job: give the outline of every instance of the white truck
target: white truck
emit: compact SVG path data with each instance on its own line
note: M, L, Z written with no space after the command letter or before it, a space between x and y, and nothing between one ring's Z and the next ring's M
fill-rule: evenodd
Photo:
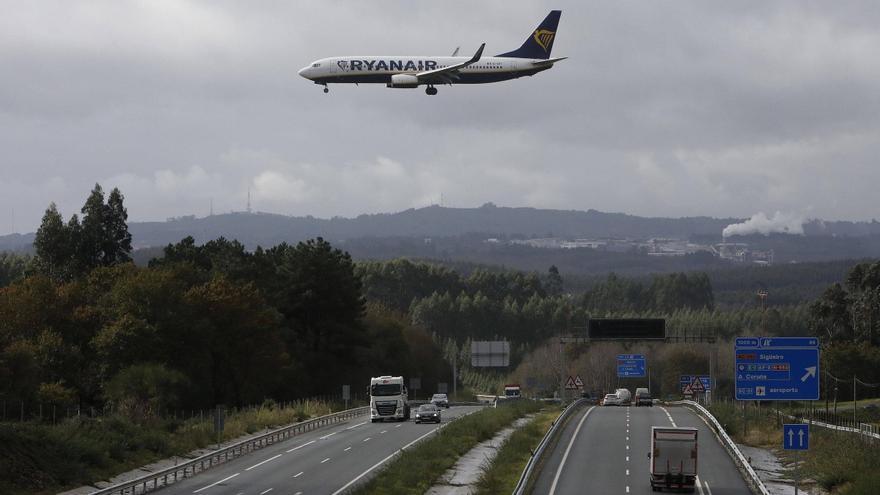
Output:
M656 427L652 427L651 451L647 454L650 460L650 480L652 491L659 491L664 488L673 489L682 489L693 492L696 487L696 483L698 460L698 432L697 428L677 427Z
M618 388L615 393L617 396L619 401L619 405L624 405L629 406L631 403L631 398L632 398L630 390L623 388Z
M373 423L387 419L402 420L410 420L410 406L408 402L408 393L402 376L381 376L371 378L369 390L370 400L370 418Z

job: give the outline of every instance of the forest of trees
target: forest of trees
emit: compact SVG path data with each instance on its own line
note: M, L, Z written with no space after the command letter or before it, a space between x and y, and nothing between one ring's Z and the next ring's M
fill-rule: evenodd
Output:
M558 335L583 333L589 317L665 317L669 334L680 337L710 336L724 342L738 335L819 335L826 349L822 357L837 370L880 382L880 262L865 262L853 267L843 283L833 284L814 303L770 307L717 308L710 275L699 273L670 273L632 279L611 274L592 282L583 292L572 294L561 271L551 265L543 274L476 267L465 274L440 265L403 259L355 263L348 254L319 239L250 250L237 241L221 238L198 245L191 236L164 247L163 255L140 267L133 264L123 195L115 188L107 197L97 184L78 215L65 222L54 204L49 206L36 236L34 257L0 254L0 399L42 404L111 406L144 414L175 407L206 408L216 404L239 405L336 393L342 384L351 384L357 394L369 376L392 373L420 377L426 391L451 378L450 362L455 361L472 388L487 387L504 377L468 368L470 340L501 339L512 341L514 366Z

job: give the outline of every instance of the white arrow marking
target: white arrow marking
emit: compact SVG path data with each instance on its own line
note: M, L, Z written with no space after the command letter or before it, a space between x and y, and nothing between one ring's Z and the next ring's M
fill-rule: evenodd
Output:
M805 374L801 379L802 383L806 381L808 377L816 377L817 367L813 366L805 368L806 373Z
M794 432L791 428L788 432L789 440L789 445L792 446L793 446L793 440Z

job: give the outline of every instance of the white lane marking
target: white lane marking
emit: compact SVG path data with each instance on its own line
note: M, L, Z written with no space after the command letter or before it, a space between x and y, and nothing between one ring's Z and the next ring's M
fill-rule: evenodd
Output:
M295 495L302 495L303 492L299 491L300 492L296 492Z
M698 475L695 479L696 481L696 486L698 490L701 495L704 495L704 491L703 490L701 481Z
M371 438L372 437L368 437L364 439L363 442L366 442L370 440Z
M298 474L292 476L292 478L297 478L302 475L304 474L304 472L301 472L297 473Z
M629 450L630 446L629 448L629 445L626 445L626 450Z
M626 493L629 493L630 492L630 488L627 484L626 489Z
M628 469L626 469L626 475L629 476L630 474L630 470Z
M339 432L334 432L327 435L318 438L322 440L323 440L335 435L336 434Z
M260 495L264 495L272 491L273 489L274 488L270 488L260 493Z
M556 488L567 458L579 432L585 420L595 407L596 406L591 406L585 413L579 422L565 451L562 459L558 467L552 483L549 495L554 495Z
M210 488L224 482L233 478L239 475L241 473L235 473L235 474L216 482L212 484L193 491L193 493L198 493L208 488Z
M366 424L366 422L363 422L356 424L345 429L347 430L351 430L360 426Z
M380 432L380 434L384 434L387 433L387 430L384 430Z
M350 446L346 448L345 447L344 451L348 451L351 450L352 447Z
M436 427L402 447L399 450L392 453L350 481L345 485L336 491L331 494L333 495L339 495L362 478L395 456L402 451L408 448L429 435L444 427L449 423L444 424ZM370 440L368 438L363 441Z
M300 445L291 449L286 451L288 453L292 452L299 449L311 444L315 443L315 440L313 440L306 443Z
M629 462L630 460L630 458L627 454L626 458L626 462Z
M708 495L712 495L712 494L711 490L707 481L703 481L704 486L708 494Z
M401 424L397 425L396 424L395 428L399 428L403 425Z
M329 458L325 458L325 459L321 461L321 464L328 462L331 459Z
M666 414L670 422L673 427L677 427L677 426L671 415L667 409L666 408L661 406L661 408Z
M282 456L284 454L279 454L275 456L258 463L250 467L245 469L245 471L250 471L250 470L276 459Z
M630 438L628 435L626 438L626 441L629 441L630 439Z

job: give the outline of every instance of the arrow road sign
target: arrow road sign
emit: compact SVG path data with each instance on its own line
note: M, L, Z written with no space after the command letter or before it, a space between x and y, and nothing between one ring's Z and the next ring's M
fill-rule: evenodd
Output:
M735 340L735 400L819 400L819 356L818 339L814 337L774 337L770 338L742 337Z
M783 448L786 450L808 450L809 446L809 424L783 424Z

